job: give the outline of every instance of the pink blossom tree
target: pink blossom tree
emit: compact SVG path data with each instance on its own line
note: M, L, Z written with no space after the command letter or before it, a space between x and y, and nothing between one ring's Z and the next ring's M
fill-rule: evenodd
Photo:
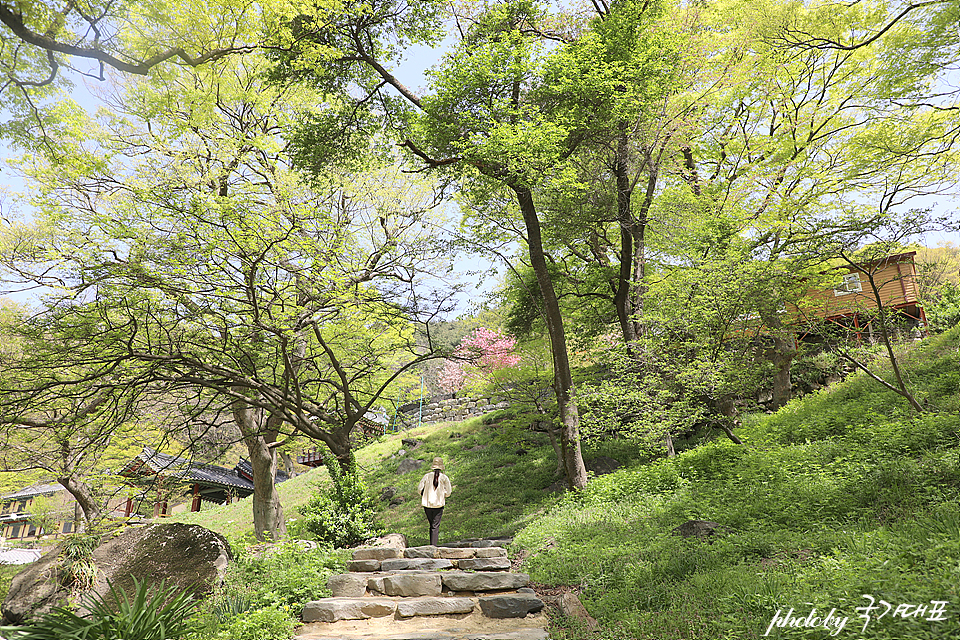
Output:
M463 338L455 350L452 358L446 360L438 380L439 385L446 391L451 392L459 391L468 383L482 383L488 375L500 370L518 366L521 356L515 352L516 342L515 338L484 327L479 327Z

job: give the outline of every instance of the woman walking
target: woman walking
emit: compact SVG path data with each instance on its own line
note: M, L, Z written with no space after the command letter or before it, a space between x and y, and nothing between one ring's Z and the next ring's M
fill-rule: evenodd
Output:
M444 466L441 458L435 457L431 466L431 471L424 475L419 484L418 489L422 497L421 501L429 524L430 536L430 544L435 546L439 545L439 528L446 497L451 496L452 488L449 478L443 473Z

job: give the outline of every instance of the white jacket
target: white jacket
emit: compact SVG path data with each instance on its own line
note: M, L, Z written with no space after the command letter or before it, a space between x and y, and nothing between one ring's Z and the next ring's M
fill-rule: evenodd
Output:
M438 485L435 489L433 485L434 471L431 470L421 478L418 486L418 490L422 497L421 503L423 507L434 508L442 508L445 504L445 498L450 496L452 492L452 487L449 479L442 471L438 479Z

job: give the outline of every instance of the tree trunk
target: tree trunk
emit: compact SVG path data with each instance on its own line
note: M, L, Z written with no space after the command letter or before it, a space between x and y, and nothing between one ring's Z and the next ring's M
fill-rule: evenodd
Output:
M770 359L774 366L773 382L773 395L771 407L774 411L783 406L790 400L792 392L791 377L790 373L792 361L796 354L796 349L793 340L786 340L779 335L773 336L774 346L771 352Z
M355 461L350 440L349 435L352 430L352 425L344 425L343 427L331 429L322 440L334 455L339 463L341 470L345 473L351 473L354 471Z
M878 287L873 272L869 270L867 274L872 293L878 308L878 316L880 327L880 335L893 371L899 394L903 396L915 410L922 413L924 410L905 384L899 364L890 340L887 313Z
M555 378L554 382L561 422L561 447L566 478L571 490L586 487L587 477L580 446L578 407L576 403L562 317L554 287L546 264L539 221L530 190L522 185L510 184L516 195L526 228L529 257L538 282L543 300L545 318L553 357Z
M645 294L645 234L649 211L655 196L658 179L658 170L649 154L646 161L648 168L646 187L637 217L633 215L632 206L633 187L630 180L628 159L629 149L625 123L621 123L613 167L613 172L616 179L617 201L617 217L620 229L620 264L614 304L625 342L628 346L642 334L642 324L638 316L642 311Z
M771 409L775 410L783 406L790 400L792 389L790 374L792 362L797 352L795 337L793 331L784 328L782 316L776 308L767 306L758 310L762 321L769 331L773 342L772 348L764 349L764 357L774 365L774 372L772 380L773 393Z
M96 529L101 516L101 509L89 485L73 476L59 477L57 480L74 498L82 511L85 528L89 530Z
M555 471L556 475L565 474L565 467L563 463L563 455L561 446L557 438L556 429L554 428L553 421L548 419L538 421L539 423L547 433L556 456L557 464Z
M668 458L676 457L676 452L672 435L668 432L664 434L664 444L667 454Z
M288 478L293 478L298 475L294 467L293 461L289 453L281 452L280 456L284 466L284 471Z
M637 216L633 220L632 230L634 249L630 292L631 298L630 303L634 319L635 330L639 337L643 331L643 326L640 320L645 302L646 288L646 252L645 235L649 212L655 196L659 173L652 159L648 157L647 161L648 167L647 184Z
M627 140L625 134L621 134L618 140L613 169L616 180L617 198L617 215L620 232L620 261L616 291L614 297L614 305L621 329L623 339L629 352L638 335L632 318L633 310L631 302L633 298L630 294L634 264L634 253L636 249L634 242L634 222L631 211L632 190L627 172Z
M731 424L737 413L732 397L728 396L724 396L715 402L715 408L725 417L731 420ZM715 426L724 431L730 440L736 444L743 445L742 441L734 434L730 426L724 420L719 420Z
M241 400L234 400L232 404L233 416L246 446L253 472L253 516L255 537L260 541L276 541L286 536L286 529L281 502L275 483L277 464L276 450L270 446L276 439L276 432L268 428L261 428L261 411L250 407Z
M922 413L924 409L906 386L899 364L890 340L888 316L883 300L872 269L865 269L852 260L841 251L840 257L859 272L867 276L871 292L878 311L877 319L879 326L879 333L892 368L896 385L891 385L872 372L863 364L841 350L840 355L862 370L874 379L905 398L913 409Z

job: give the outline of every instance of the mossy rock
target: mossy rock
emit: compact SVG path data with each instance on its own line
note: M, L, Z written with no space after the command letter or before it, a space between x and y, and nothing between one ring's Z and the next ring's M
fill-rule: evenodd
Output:
M199 526L180 523L162 523L140 526L126 527L117 534L108 533L91 555L97 570L92 592L107 596L110 584L129 593L134 592L134 579L175 586L178 592L190 588L198 597L210 593L233 557L228 542L219 534ZM69 573L62 569L59 546L14 577L2 608L5 622L15 624L21 624L46 613L55 606L65 604L70 596Z

